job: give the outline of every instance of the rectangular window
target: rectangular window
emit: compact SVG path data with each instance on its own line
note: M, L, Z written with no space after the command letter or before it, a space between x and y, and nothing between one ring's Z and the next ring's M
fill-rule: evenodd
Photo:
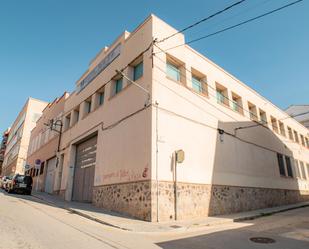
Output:
M303 135L301 133L300 137L301 139L301 143L303 146L307 146L305 144L305 140Z
M243 114L242 99L240 96L233 92L232 93L232 109L237 112Z
M301 161L300 160L300 165L301 177L302 179L306 179L306 175L304 163Z
M142 77L143 75L143 62L140 62L140 63L135 66L134 65L133 72L133 80L135 81Z
M307 137L305 138L306 146L308 149L309 147L309 139Z
M281 176L286 176L285 168L283 159L283 155L278 153L277 154L278 163L279 167L279 171Z
M248 103L249 115L251 120L254 121L258 121L257 110L256 106L253 104L249 102Z
M206 76L196 70L192 68L191 69L192 73L191 76L192 82L192 86L193 90L197 92L207 96L208 94L208 92L206 80Z
M259 108L260 120L261 123L266 125L267 123L267 119L266 112L260 109Z
M183 84L186 85L186 82L185 63L176 58L172 56L167 54L166 57L166 76L171 79L178 82Z
M276 131L274 132L278 133L278 126L277 119L271 116L271 123L273 131Z
M217 103L222 104L228 106L229 106L228 93L227 88L226 88L223 86L217 83L216 84L216 93Z
M121 78L116 80L115 81L115 94L117 94L122 90L123 86L123 78Z
M98 94L99 102L99 106L103 105L104 101L104 92L99 92Z
M202 92L202 84L200 80L201 79L199 79L196 77L192 76L192 86L194 90L198 92Z
M45 165L43 161L41 164L40 170L40 174L41 176L44 172L44 167Z
M91 108L92 102L91 104L91 99L89 99L85 101L85 113L86 115L90 113L91 112Z
M65 130L69 129L71 120L71 113L69 114L65 117L64 124L64 130ZM48 137L47 135L46 138Z
M288 132L289 138L292 142L294 140L293 137L293 133L291 128L290 127L286 127L288 128Z
M293 177L293 173L291 164L291 160L290 157L286 156L285 157L286 166L287 170L287 174L289 177Z
M79 120L80 109L80 105L78 105L72 112L72 118L71 125L74 126Z
M299 139L298 134L294 129L293 133L294 131L294 139L296 140L293 140L297 143L299 143Z
M168 77L176 81L180 81L180 70L177 66L172 64L169 62L167 62L166 67L166 73Z
M284 124L280 121L278 121L279 125L280 134L285 137L286 135Z

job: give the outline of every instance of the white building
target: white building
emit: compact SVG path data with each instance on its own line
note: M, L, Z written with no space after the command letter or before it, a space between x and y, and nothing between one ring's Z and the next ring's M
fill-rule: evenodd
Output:
M42 110L45 108L48 103L33 98L29 98L18 115L11 128L6 147L2 169L4 175L11 175L17 173L24 173L25 169L27 154L31 131L35 126L37 121L42 114Z
M128 214L148 221L158 221L208 216L262 208L309 200L309 154L308 129L242 82L213 62L187 45L171 48L186 42L183 34L178 34L163 42L152 42L156 37L158 41L178 31L152 14L131 33L125 31L108 47L103 48L90 63L89 67L76 84L76 89L66 101L64 109L64 129L60 155L63 166L62 179L59 194L68 200L93 202L97 206ZM175 166L175 151L183 150L185 154L184 161Z

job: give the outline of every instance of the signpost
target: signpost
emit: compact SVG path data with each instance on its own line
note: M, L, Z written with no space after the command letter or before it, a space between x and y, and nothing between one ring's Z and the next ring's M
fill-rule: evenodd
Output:
M177 220L177 201L178 203L177 196L177 167L178 163L183 163L183 162L185 158L185 152L182 150L178 150L174 152L174 202L175 216L175 220Z

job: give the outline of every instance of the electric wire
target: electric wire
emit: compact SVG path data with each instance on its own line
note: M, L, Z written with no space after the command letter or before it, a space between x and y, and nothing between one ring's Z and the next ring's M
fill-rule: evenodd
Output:
M243 112L243 116L247 117L248 118L252 121L256 123L252 125L240 127L235 128L235 130L243 129L248 128L254 127L261 126L265 128L270 130L271 129L267 126L271 124L270 123L266 121L260 121L252 119L250 115L254 116L255 119L258 119L258 116L255 114L246 109L241 105L240 105L232 99L224 95L221 96L228 101L230 103L237 106L237 108L240 108ZM207 83L207 87L214 91L216 94L217 90L215 88L208 84ZM166 62L164 61L158 56L154 52L154 56L163 63L166 64ZM283 120L294 117L289 116L287 117L286 117L278 119L276 120L279 121ZM185 67L183 67L184 69L192 75L193 74L192 71L191 71ZM163 69L156 66L154 67L156 67L161 71L165 73L166 73ZM162 51L164 51L156 44L155 44L153 45ZM216 98L218 97L214 95L207 91L208 94ZM175 64L176 63L178 62L174 60L173 57L169 57L169 59L173 60ZM179 72L180 75L184 77L186 76L181 72ZM307 111L306 113L298 114L300 115L304 115L308 113ZM244 114L245 112L249 114L249 116L247 116ZM192 82L192 80L188 79L188 80ZM222 113L223 111L219 109ZM227 115L225 112L224 113Z
M272 0L266 0L262 1L258 0L258 3L254 4L254 5L247 8L241 10L236 13L221 20L215 21L216 22L211 22L211 27L207 30L209 31L214 30L214 28L226 23L226 22L236 18L236 17L240 16L244 14L247 14L253 10L271 1ZM201 32L191 32L190 35L200 35Z
M236 6L241 4L242 3L246 1L247 0L241 0L237 2L236 2L233 4L228 6L223 9L200 20L182 29L181 30L174 33L164 38L157 42L159 43L163 42L173 37L178 34L188 30L214 17L227 11Z
M194 103L186 98L167 86L163 84L159 80L153 79L155 81L159 84L167 88L175 94L189 102L197 107L204 112L208 114L209 114L217 119L217 116L205 111L205 110L198 106ZM214 104L209 101L209 99L197 93L196 92L196 96L197 96L201 99L209 104L213 107L227 116L238 122L240 120L238 120L224 111L219 108ZM250 117L250 111L244 109L241 105L237 105L245 111L249 113L249 116L245 116L244 114L239 113L239 115L246 117L257 124L251 125L254 126L260 126L272 132L272 130L266 125L270 125L266 122L265 124L261 123L259 123L259 121L252 120ZM165 74L167 74L165 70L156 65L153 66ZM292 144L296 144L294 142L286 139L280 139L284 142ZM211 94L208 90L208 94L216 99L217 97L218 96ZM216 89L207 84L208 87L213 90L216 91ZM224 96L228 101L232 102L234 101L228 98L229 97ZM165 63L162 59L155 55L160 61ZM181 76L185 77L184 73L178 72L182 75ZM188 72L192 73L190 70L186 69ZM192 80L188 79L188 80L192 82ZM256 118L258 117L254 115ZM237 131L236 127L234 130L236 129ZM233 109L228 109L231 110Z
M208 38L227 31L243 25L254 21L269 15L284 9L301 2L304 0L298 0L296 1L295 1L280 7L272 10L265 13L238 23L219 30L217 31L206 35L189 41L185 43L179 44L175 46L165 49L164 50L164 52L177 48L182 46L191 44L204 39ZM160 51L156 53L162 53L163 51Z

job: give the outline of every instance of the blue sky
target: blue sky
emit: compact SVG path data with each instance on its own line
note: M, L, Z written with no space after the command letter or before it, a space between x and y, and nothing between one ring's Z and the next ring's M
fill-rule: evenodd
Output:
M87 0L82 1L78 0L32 0L24 1L12 0L8 1L0 0L0 131L5 130L14 120L28 96L48 101L52 101L56 96L60 96L65 90L72 91L76 80L80 77L87 68L89 62L103 46L110 44L123 30L131 31L152 12L176 28L180 29L237 1L235 0L222 0L218 1L204 0L176 1L158 0L154 1L146 0L119 1ZM255 22L191 45L281 108L285 108L291 104L309 104L309 82L308 78L309 68L309 1L305 0L299 4ZM293 1L294 0L247 0L247 2L221 16L204 23L186 33L188 40L195 38L224 27L238 22Z

